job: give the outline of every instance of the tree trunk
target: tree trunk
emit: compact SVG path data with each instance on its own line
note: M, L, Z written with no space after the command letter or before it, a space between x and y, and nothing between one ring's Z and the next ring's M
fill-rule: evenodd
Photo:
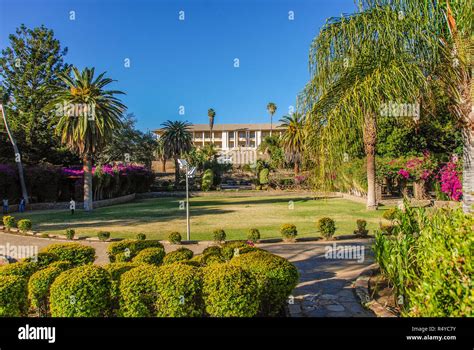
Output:
M295 161L294 166L294 171L296 177L299 173L299 162L297 161Z
M23 168L21 161L21 155L18 148L15 140L9 128L8 122L7 121L6 114L2 103L0 106L4 122L5 128L9 137L11 142L14 149L15 157L15 161L17 164L19 176L20 184L22 192L22 196L25 201L25 205L29 203L29 200L25 181L24 177Z
M474 203L474 136L471 130L468 129L463 131L464 137L463 160L462 190L463 192L463 208L464 212L472 212L473 208L472 207Z
M426 182L423 180L418 180L414 182L413 186L414 198L418 200L423 200L428 198L428 195L426 187Z
M367 179L368 183L367 202L367 210L377 210L376 189L376 169L375 158L376 136L376 122L375 115L371 114L366 116L364 123L363 135L365 152L367 157Z
M163 157L162 160L162 172L165 173L166 173L166 158Z
M90 156L86 155L83 159L84 182L84 203L83 203L85 212L86 211L92 211L93 207L93 203L92 180L92 161Z
M176 158L174 159L175 163L175 186L177 187L179 184L179 169L178 158Z

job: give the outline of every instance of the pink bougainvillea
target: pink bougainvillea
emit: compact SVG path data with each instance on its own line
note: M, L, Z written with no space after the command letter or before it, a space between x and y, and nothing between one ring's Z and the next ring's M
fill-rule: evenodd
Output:
M453 159L444 166L442 168L439 173L438 177L440 181L441 185L441 191L449 196L451 200L460 201L462 197L462 184L460 178L461 173L458 169L458 167L456 163L457 159Z
M408 171L404 169L400 169L398 172L398 174L402 176L403 178L407 179L411 176L410 175Z

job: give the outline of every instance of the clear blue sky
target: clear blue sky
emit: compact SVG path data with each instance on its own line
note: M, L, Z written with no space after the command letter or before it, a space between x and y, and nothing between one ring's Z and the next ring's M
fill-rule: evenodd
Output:
M142 130L158 128L164 120L187 120L193 123L208 123L207 110L212 107L216 110L216 123L246 123L269 122L266 105L271 100L279 106L274 120L288 113L288 107L295 104L296 96L308 80L308 52L310 43L328 17L355 12L354 0L197 0L181 1L159 0L118 0L114 1L70 0L0 0L0 49L8 45L8 37L22 22L29 27L44 25L54 30L56 36L69 51L64 60L79 67L94 66L98 72L106 71L111 78L118 80L114 87L128 93L123 99L130 112L134 113ZM181 10L185 11L185 21L179 21L178 15ZM130 58L131 68L124 68L125 58ZM240 68L234 68L234 58L239 58ZM294 21L288 19L288 11L294 11ZM185 106L185 115L179 115L179 106ZM75 11L75 21L69 19L70 11Z

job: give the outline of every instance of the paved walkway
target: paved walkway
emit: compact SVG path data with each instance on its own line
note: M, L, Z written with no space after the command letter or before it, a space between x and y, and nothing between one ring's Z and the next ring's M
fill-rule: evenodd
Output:
M353 291L352 284L362 271L373 262L372 253L369 247L371 242L366 239L352 239L348 240L284 243L261 244L259 246L275 254L285 257L295 264L300 273L300 281L293 293L289 307L291 316L298 317L368 317L373 316L373 312L363 309ZM30 236L0 233L0 246L11 245L17 246L21 245L36 246L38 250L50 244L68 242L63 240L39 238ZM359 248L364 247L363 261L357 262L361 259L348 259L326 258L326 247L331 246L335 243L339 247ZM106 251L108 243L98 242L76 241L95 248L97 257L96 263L103 264L108 262ZM195 253L199 254L211 243L184 245ZM175 250L177 246L165 244L165 251Z

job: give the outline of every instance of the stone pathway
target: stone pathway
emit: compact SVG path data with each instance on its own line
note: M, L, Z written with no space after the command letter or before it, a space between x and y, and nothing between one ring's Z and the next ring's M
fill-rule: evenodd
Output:
M294 317L375 317L371 311L363 308L354 292L352 285L355 280L364 269L372 264L373 259L370 247L371 243L366 239L336 240L337 247L364 247L364 261L344 259L327 259L325 255L327 246L332 246L334 242L319 241L315 242L301 242L294 244L277 243L265 245L265 249L284 257L293 262L300 272L300 281L293 293L294 303L290 298L289 304L290 315Z
M295 264L300 274L300 280L290 300L289 308L291 316L298 317L366 317L375 316L372 312L363 308L360 304L352 288L352 284L362 271L373 262L372 253L370 249L370 241L366 239L352 239L350 240L324 241L289 243L265 243L258 246L275 254L285 257ZM64 240L48 239L21 235L9 234L0 232L0 247L7 244L15 246L26 245L36 246L38 250L50 244L68 242ZM339 247L364 247L364 260L359 262L354 259L329 259L325 257L326 247L333 246L334 242ZM75 241L96 248L96 263L103 264L108 262L106 251L108 243L98 242ZM203 242L199 244L184 245L196 254L200 254L212 242ZM175 250L178 246L165 244L165 251Z

